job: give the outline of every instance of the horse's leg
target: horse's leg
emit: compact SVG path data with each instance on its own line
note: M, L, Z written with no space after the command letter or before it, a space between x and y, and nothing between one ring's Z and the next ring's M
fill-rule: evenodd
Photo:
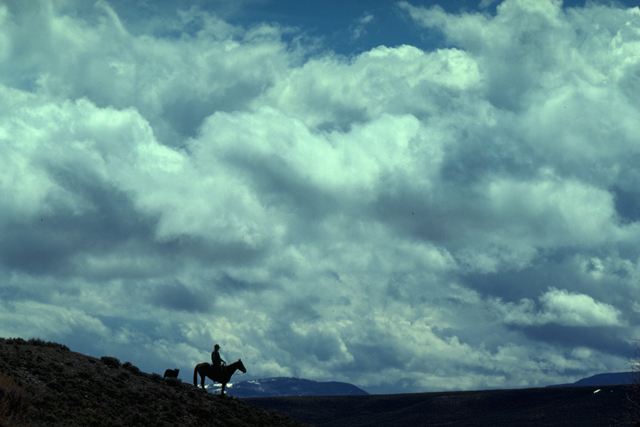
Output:
M221 396L225 396L224 395L225 388L227 383L221 383Z
M200 373L201 379L201 388L206 391L205 387L205 383L206 375L204 373Z

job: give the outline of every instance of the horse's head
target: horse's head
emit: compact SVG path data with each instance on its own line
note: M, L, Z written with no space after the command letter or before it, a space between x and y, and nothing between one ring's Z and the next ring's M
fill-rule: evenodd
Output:
M244 373L246 373L246 369L244 365L240 359L236 362L238 365L238 369Z

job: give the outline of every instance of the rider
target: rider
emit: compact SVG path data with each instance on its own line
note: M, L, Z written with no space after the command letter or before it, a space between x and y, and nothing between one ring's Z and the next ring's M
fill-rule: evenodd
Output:
M225 361L221 358L219 352L217 351L221 348L220 347L217 343L216 345L215 343L214 350L211 355L212 364L217 367L218 370L221 371L223 365L220 365L223 363L225 367L226 365L226 361Z

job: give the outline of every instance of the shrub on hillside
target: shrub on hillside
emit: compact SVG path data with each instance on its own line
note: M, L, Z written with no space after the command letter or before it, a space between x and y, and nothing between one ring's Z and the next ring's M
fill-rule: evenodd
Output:
M102 358L101 356L101 361L106 365L113 368L116 368L121 366L119 359L118 359L114 357L107 356L103 356Z
M123 367L124 368L134 375L140 376L144 375L143 374L138 367L127 361L122 365Z
M56 348L61 349L65 351L70 351L69 347L65 345L49 341L46 341L39 338L30 338L28 341L18 337L19 338L11 338L5 339L6 343L17 345L29 345L45 347Z
M27 341L27 344L46 347L55 348L61 349L65 351L70 351L69 347L65 345L49 341L45 341L41 339L37 338L32 338Z

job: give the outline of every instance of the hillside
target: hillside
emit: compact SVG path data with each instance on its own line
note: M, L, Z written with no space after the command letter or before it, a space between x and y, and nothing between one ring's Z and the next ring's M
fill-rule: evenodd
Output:
M238 399L230 397L222 398L175 379L164 380L161 375L141 372L137 367L127 362L123 364L113 357L94 358L71 351L64 345L39 340L7 339L0 338L0 426L147 426L292 426L303 426L296 421L249 405Z

